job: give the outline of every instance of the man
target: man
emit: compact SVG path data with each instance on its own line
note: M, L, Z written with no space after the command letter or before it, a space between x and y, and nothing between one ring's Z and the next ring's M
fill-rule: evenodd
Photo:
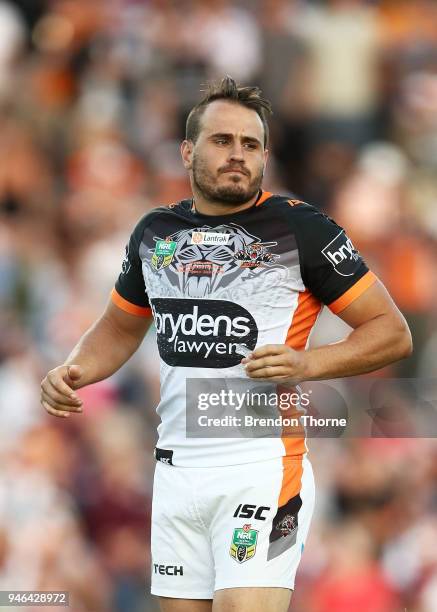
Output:
M161 417L154 488L152 527L152 592L159 596L163 612L245 611L286 612L313 511L314 486L304 440L296 437L215 438L186 436L186 379L265 382L290 386L302 381L335 378L369 372L411 354L411 339L408 326L382 285L368 269L341 228L310 205L260 190L267 159L269 103L252 87L239 88L228 76L191 111L180 153L191 180L193 198L151 211L141 219L131 235L120 275L105 312L73 349L65 364L50 371L42 383L42 404L50 414L61 417L82 412L82 402L73 390L106 378L120 368L138 348L154 316L161 362L161 400L157 410ZM309 334L324 303L354 329L342 342L306 351Z

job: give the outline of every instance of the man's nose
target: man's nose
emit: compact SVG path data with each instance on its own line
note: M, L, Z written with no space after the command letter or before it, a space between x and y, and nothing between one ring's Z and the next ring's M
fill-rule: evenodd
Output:
M245 160L244 159L244 150L242 144L238 142L235 142L230 152L230 160L241 161Z

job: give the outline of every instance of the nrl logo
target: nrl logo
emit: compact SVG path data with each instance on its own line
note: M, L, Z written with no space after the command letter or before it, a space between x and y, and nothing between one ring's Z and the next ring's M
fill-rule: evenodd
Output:
M240 263L240 267L253 268L259 267L264 263L273 263L280 257L279 255L270 253L267 249L272 246L276 246L278 242L267 242L263 243L259 242L254 242L237 251L234 256L234 259Z
M154 252L152 256L151 263L153 267L157 270L159 270L170 265L173 259L174 254L177 246L177 242L169 240L157 240Z
M280 531L282 536L285 537L293 532L297 527L297 517L289 514L286 514L282 520L278 522L275 526L276 530Z
M241 528L234 529L230 550L230 555L240 564L251 559L255 555L258 536L258 531L251 528L251 524L246 524Z

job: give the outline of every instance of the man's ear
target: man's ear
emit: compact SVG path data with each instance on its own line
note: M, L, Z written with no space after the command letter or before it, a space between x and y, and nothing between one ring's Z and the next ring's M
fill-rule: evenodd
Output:
M266 169L267 161L268 161L269 151L270 150L266 149L264 151L264 164L262 173L262 177L264 177Z
M192 163L193 151L194 146L192 140L184 140L181 145L181 154L183 162L184 167L189 171L192 167Z

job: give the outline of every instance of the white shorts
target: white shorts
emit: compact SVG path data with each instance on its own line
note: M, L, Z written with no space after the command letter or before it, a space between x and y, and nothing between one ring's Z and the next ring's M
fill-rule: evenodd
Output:
M307 458L288 458L282 457L261 462L221 467L178 467L157 462L154 483L152 515L152 594L165 597L193 599L212 599L215 590L238 587L279 587L293 589L297 569L307 536L314 507L315 488L311 464Z

